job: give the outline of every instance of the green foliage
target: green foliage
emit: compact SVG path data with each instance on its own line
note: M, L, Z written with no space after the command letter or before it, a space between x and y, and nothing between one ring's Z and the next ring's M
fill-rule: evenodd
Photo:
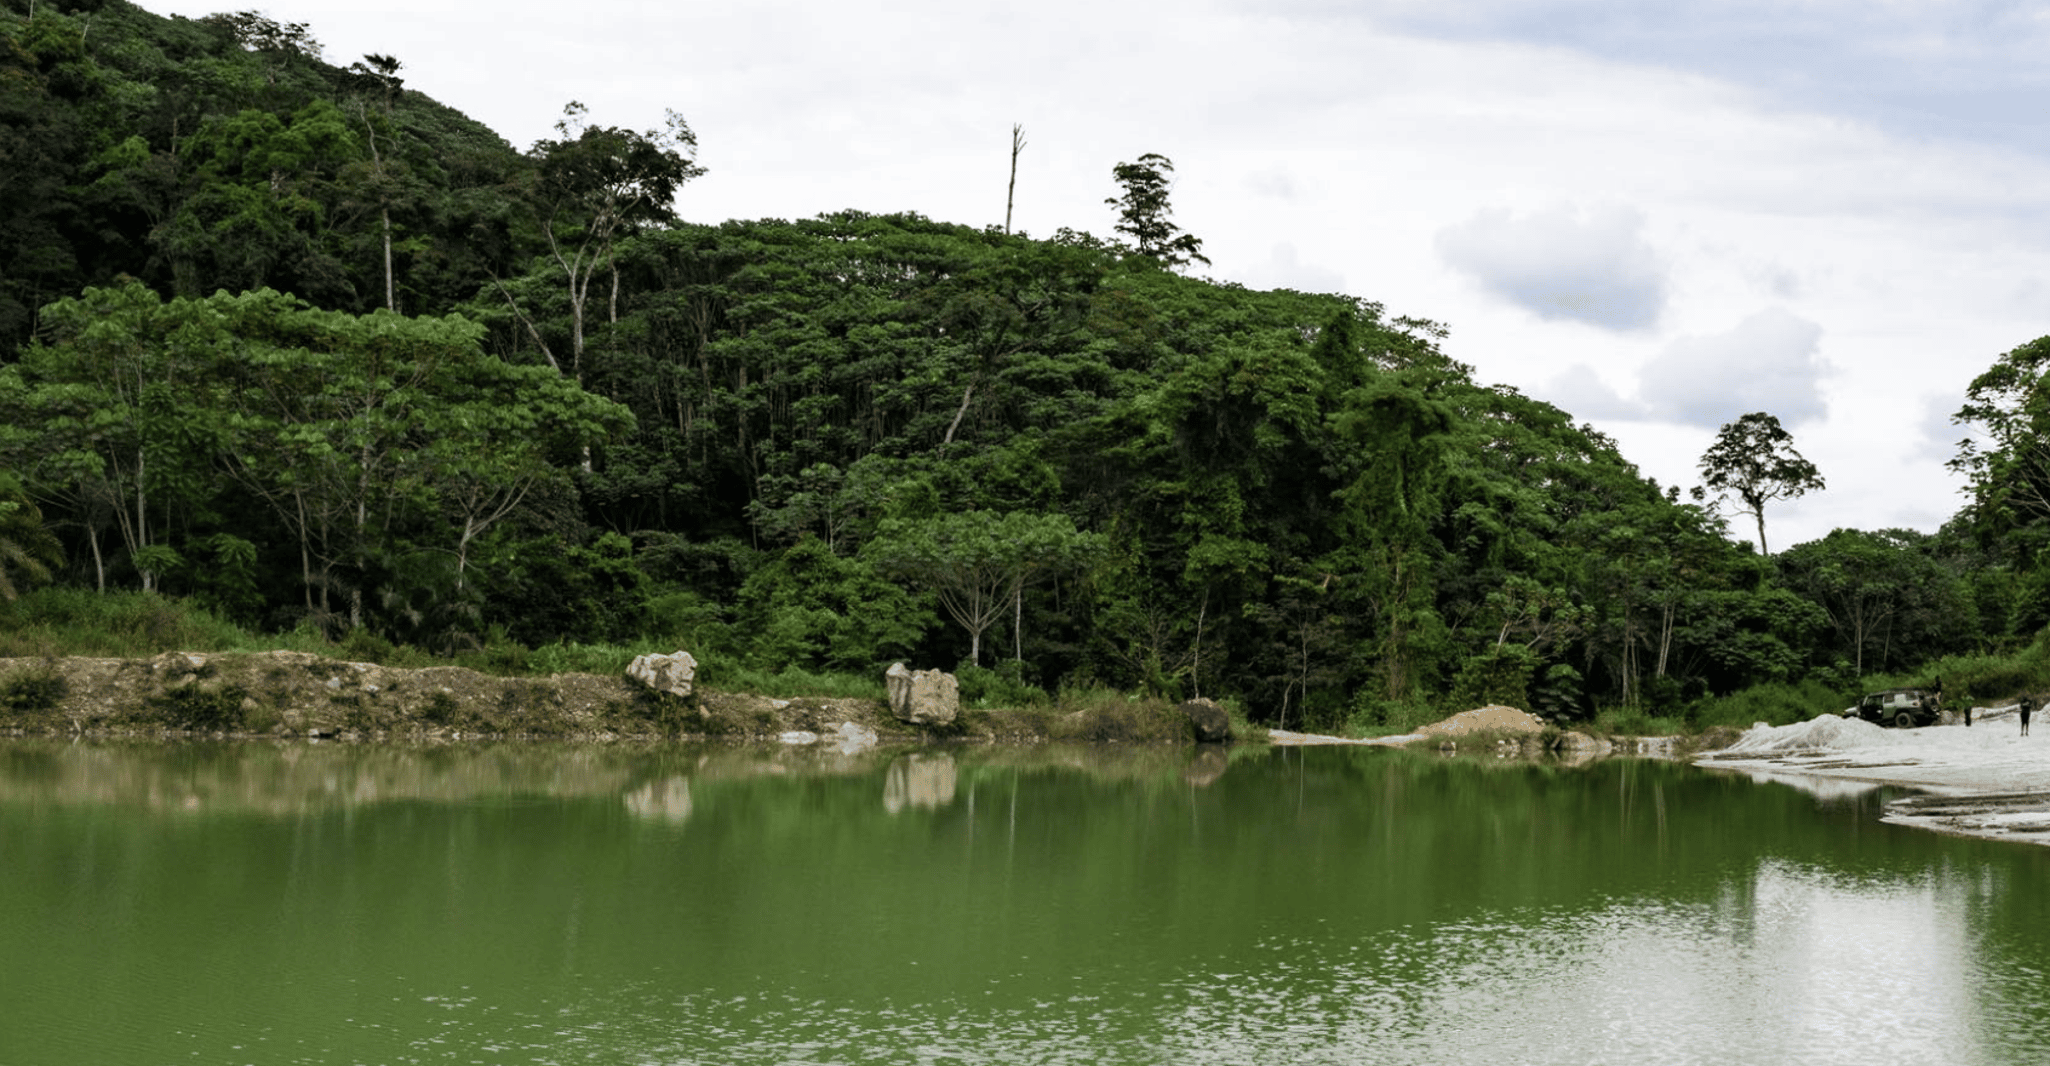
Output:
M1363 689L1355 694L1349 706L1344 731L1347 735L1364 737L1408 734L1448 716L1439 706L1418 701L1395 701L1376 695L1371 689Z
M1044 690L1022 679L1018 663L1010 662L997 669L967 665L957 668L955 674L959 687L959 695L963 705L981 709L1000 708L1023 708L1049 705L1053 698Z
M23 590L48 582L54 568L63 565L62 547L44 525L41 512L29 498L13 475L0 470L0 601L14 601Z
M249 697L247 690L240 685L224 685L211 690L194 681L145 700L147 706L164 720L171 728L202 733L243 731L247 725L244 703Z
M818 697L887 700L887 689L880 670L872 675L819 672L790 667L773 670L762 670L723 660L699 664L697 682L706 687L729 692L743 692L781 698Z
M1078 531L1068 515L1019 512L966 511L935 515L917 520L885 519L867 548L868 556L883 571L904 576L933 589L948 614L971 636L970 664L978 664L982 634L1008 611L1015 611L1024 586L1040 574L1085 567L1103 552L1103 538Z
M1724 726L1741 730L1759 722L1777 726L1806 721L1824 713L1839 713L1854 702L1856 697L1815 681L1795 683L1770 683L1751 686L1728 695L1705 700L1693 708L1689 719L1696 729Z
M426 704L420 711L421 720L431 726L449 726L457 724L462 718L458 703L449 692L436 692L431 694Z
M1669 736L1686 732L1687 723L1679 717L1661 717L1630 710L1606 709L1597 714L1590 726L1595 735L1629 737L1654 736Z
M54 711L69 694L69 682L53 663L45 663L15 670L0 682L0 706L17 716L43 714Z
M11 607L9 624L0 630L0 657L23 655L73 655L144 658L172 650L207 651L250 650L255 641L246 632L191 604L150 593L119 593L97 594L83 589L52 587L24 595ZM271 638L265 646L296 646L288 639Z
M1202 246L1171 221L1172 162L1154 154L1116 167L1119 246L1067 230L1045 241L896 214L692 225L674 219L673 195L701 172L687 123L643 132L587 124L579 107L528 154L404 85L390 56L329 67L310 28L251 13L173 21L121 3L74 14L17 4L0 18L0 102L11 161L0 182L0 461L23 489L0 500L0 593L23 592L0 631L0 650L139 654L266 643L401 662L458 661L505 673L609 664L632 648L688 648L735 677L848 677L873 690L880 665L895 658L979 663L986 636L1011 672L970 681L999 701L1084 683L1234 699L1257 721L1394 729L1487 699L1579 714L1595 703L1661 713L1757 682L1911 669L1932 654L2017 647L2050 620L2042 341L2011 351L1975 384L1961 417L1988 435L1960 458L1976 492L1971 512L1937 539L1861 533L1762 560L1733 549L1718 517L1659 492L1602 436L1550 405L1483 382L1436 350L1444 329L1351 297L1255 291L1182 277ZM1728 455L1704 460L1708 479L1759 511L1773 486L1810 485L1811 469L1744 464L1796 458L1775 423L1738 435ZM59 622L38 598L83 587L119 591Z
M1705 489L1737 497L1744 506L1739 512L1756 518L1760 556L1769 555L1765 538L1764 504L1774 499L1790 499L1825 488L1825 482L1816 467L1793 448L1791 436L1771 413L1753 412L1724 425L1699 463Z
M1072 706L1064 703L1053 723L1054 739L1084 741L1094 743L1186 743L1193 738L1193 727L1188 717L1177 709L1175 704L1158 698L1088 700Z
M1210 266L1210 260L1201 254L1202 241L1184 231L1170 219L1172 212L1169 196L1174 165L1170 159L1155 153L1146 153L1135 162L1120 163L1113 168L1113 177L1123 190L1122 196L1106 199L1105 203L1118 209L1119 220L1114 229L1132 238L1138 255L1153 260L1170 269L1179 269L1194 260Z
M1453 684L1451 703L1461 706L1506 705L1522 709L1530 707L1530 682L1542 664L1536 654L1523 645L1510 644L1491 646L1485 653L1469 658Z
M815 670L881 669L892 661L909 656L935 620L929 600L886 578L868 558L838 556L820 539L807 537L752 573L739 591L737 612L739 629L752 635L743 656L754 664L771 667L784 664Z

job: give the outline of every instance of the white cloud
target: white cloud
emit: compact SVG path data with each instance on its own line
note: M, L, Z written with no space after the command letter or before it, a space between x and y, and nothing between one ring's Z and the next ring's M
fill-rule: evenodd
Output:
M1827 411L1821 385L1827 367L1819 356L1820 326L1778 307L1754 314L1726 333L1703 337L1683 337L1672 342L1643 368L1641 396L1648 406L1664 418L1692 425L1716 426L1753 411L1769 412L1788 425L1821 419Z
M1916 426L1922 438L1914 452L1918 459L1945 465L1957 456L1959 443L1968 437L1979 436L1972 427L1955 423L1951 419L1966 402L1962 393L1933 395L1925 399Z
M1485 209L1469 221L1444 228L1438 234L1436 247L1447 263L1481 283L1489 292L1519 305L1542 318L1575 320L1613 329L1640 329L1654 325L1666 301L1666 265L1642 236L1643 216L1631 209L1607 206L1585 213L1563 206L1518 217L1503 209Z
M1577 419L1618 419L1635 420L1644 418L1647 413L1641 404L1624 398L1596 374L1590 367L1583 363L1574 365L1553 380L1542 393L1543 398L1571 414Z
M1302 262L1294 244L1287 242L1276 242L1267 260L1243 272L1248 287L1260 289L1289 289L1309 293L1340 293L1344 291L1345 279L1340 272L1319 265Z

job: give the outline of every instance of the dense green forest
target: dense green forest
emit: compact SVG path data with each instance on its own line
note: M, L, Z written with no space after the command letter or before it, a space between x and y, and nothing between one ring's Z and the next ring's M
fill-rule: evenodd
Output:
M1439 350L1445 329L1348 296L1252 290L1184 275L1201 246L1147 199L1151 155L1114 171L1128 193L1116 240L1065 230L1048 240L894 214L681 224L670 205L700 171L685 119L645 133L595 124L572 104L556 133L525 151L405 86L398 60L325 61L312 30L250 13L166 20L117 0L59 5L3 0L0 63L0 599L48 587L180 597L254 630L364 635L445 655L496 643L603 642L658 645L763 667L874 673L893 660L954 667L1015 694L1078 685L1233 698L1266 724L1371 730L1428 709L1497 701L1573 716L1616 707L1665 716L1749 686L1806 684L1847 696L1876 676L1910 677L1942 658L2027 647L2050 618L2040 556L2050 515L2043 339L1994 359L1961 415L1985 433L1958 461L1977 489L1942 533L1843 530L1767 557L1738 539L1711 501L1648 481L1603 435L1544 401L1485 383ZM1725 455L1705 480L1745 497Z

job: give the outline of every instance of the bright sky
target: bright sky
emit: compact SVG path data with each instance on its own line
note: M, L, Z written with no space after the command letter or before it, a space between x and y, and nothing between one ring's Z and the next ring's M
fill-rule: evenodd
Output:
M371 52L398 56L409 85L469 114L524 149L546 134L568 100L587 103L592 123L654 129L672 107L693 124L709 174L683 190L677 206L690 221L907 210L968 225L1002 224L1012 123L1025 126L1014 227L1044 237L1065 226L1111 236L1112 166L1157 151L1176 162L1175 221L1204 241L1212 276L1253 286L1344 292L1450 326L1449 353L1492 382L1553 402L1611 435L1649 477L1689 487L1718 426L1752 410L1777 414L1829 489L1768 508L1768 537L1775 551L1841 527L1935 529L1963 503L1946 463L1963 431L1948 422L1970 380L2005 352L2050 331L2050 65L2050 6L2011 0L1228 0L978 3L973 0L514 3L491 5L434 0L276 0L263 9L276 20L307 23L338 66ZM150 11L197 17L230 5L190 0L141 0Z

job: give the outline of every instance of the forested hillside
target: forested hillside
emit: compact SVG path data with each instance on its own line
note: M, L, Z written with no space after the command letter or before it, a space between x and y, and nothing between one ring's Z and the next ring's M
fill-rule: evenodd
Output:
M1975 389L1970 419L1996 432L1964 462L1984 492L1943 534L1849 530L1763 558L1693 497L1644 479L1604 436L1543 401L1483 382L1439 350L1445 329L1348 296L1252 291L1182 275L1182 257L1068 230L1042 240L899 214L683 225L672 210L700 169L687 122L644 133L595 124L572 105L553 138L523 151L406 87L393 58L324 59L312 30L248 14L164 20L117 0L65 11L5 0L0 46L0 594L52 584L189 597L250 627L369 633L445 653L489 641L662 643L763 666L873 672L892 661L989 668L1043 689L1086 683L1236 699L1269 724L1374 727L1409 708L1498 701L1574 715L1613 705L1663 712L1756 683L1819 680L1843 692L1949 654L2017 645L2050 621L2036 558L2048 509L2037 465L2042 341L2002 358Z

